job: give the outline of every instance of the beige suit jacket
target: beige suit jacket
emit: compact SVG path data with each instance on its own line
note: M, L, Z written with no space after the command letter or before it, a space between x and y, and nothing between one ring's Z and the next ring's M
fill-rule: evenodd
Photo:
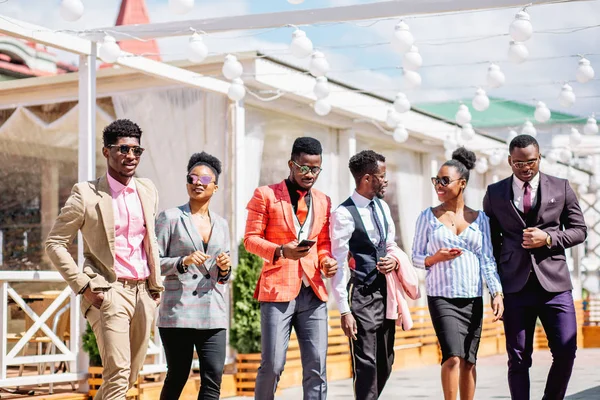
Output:
M111 191L106 176L104 175L94 181L84 182L75 184L69 197L61 211L46 241L46 252L52 262L75 293L80 293L88 284L93 292L107 290L117 278L114 268L115 252L115 236L113 206ZM160 261L155 230L155 219L158 208L158 195L154 184L148 179L134 178L144 214L147 233L143 241L151 274L148 280L150 292L161 292L163 288L160 272ZM81 272L67 248L73 241L80 229L84 243L83 271ZM84 315L90 305L83 297L82 302L82 311Z

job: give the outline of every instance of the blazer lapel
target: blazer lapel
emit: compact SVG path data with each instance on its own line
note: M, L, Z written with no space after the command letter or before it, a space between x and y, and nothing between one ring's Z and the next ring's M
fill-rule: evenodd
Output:
M186 205L184 205L182 217L181 218L184 226L190 238L193 247L195 251L201 251L205 252L205 249L203 248L202 239L193 224L191 217L191 212L190 207L188 202ZM200 244L200 247L197 245Z
M313 218L311 230L309 237L310 238L317 236L320 232L321 226L320 222L325 216L325 206L322 197L318 195L316 191L311 191L312 202L311 207L313 207Z
M514 194L513 192L513 196L511 196L514 176L512 176L505 182L507 182L505 190L505 197L508 201L511 212L516 219L520 222L523 227L527 226L515 205L513 199Z
M115 256L115 238L114 215L112 193L106 176L101 176L98 180L97 188L100 199L98 203L98 207L100 212L102 221L113 260Z
M136 187L141 204L147 229L154 229L154 208L153 197L151 193L150 194L145 185L141 184L136 180Z
M282 181L278 187L278 192L276 195L277 200L281 203L283 215L287 225L291 232L294 232L294 235L296 235L296 229L294 224L294 220L293 209L291 204L291 200L285 181Z
M545 211L548 204L548 200L550 199L550 195L549 180L545 174L538 172L540 175L540 198L536 200L538 200L540 206L538 211L536 224L539 223Z

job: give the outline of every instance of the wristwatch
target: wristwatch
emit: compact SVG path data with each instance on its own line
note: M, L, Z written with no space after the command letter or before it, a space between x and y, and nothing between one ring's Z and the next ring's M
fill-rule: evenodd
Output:
M496 298L495 297L499 296L503 299L504 299L504 295L503 292L499 291L501 292L497 292L493 294L495 295L492 297Z
M550 248L552 245L552 238L549 233L547 233L546 242L547 247Z

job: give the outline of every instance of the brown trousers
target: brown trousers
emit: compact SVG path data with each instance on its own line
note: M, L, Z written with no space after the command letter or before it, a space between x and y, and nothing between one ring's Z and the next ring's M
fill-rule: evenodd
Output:
M126 398L126 393L134 384L143 365L147 350L156 311L156 304L149 292L146 281L137 283L133 282L125 283L118 281L112 284L112 288L105 293L105 297L99 310L92 306L86 314L96 338L103 365L103 382L94 399L99 400L122 400Z

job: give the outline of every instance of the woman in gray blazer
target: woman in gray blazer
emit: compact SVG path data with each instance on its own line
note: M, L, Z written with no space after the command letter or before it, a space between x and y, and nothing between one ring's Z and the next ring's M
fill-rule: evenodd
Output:
M221 170L221 162L216 158L203 152L192 155L188 163L187 188L190 202L177 208L165 210L157 217L156 230L165 289L159 312L158 325L166 356L168 370L160 398L166 400L178 399L189 376L195 347L200 363L201 386L198 399L219 399L226 349L226 330L228 323L226 300L226 284L231 274L229 228L225 219L209 211L210 200L218 188L218 181Z

